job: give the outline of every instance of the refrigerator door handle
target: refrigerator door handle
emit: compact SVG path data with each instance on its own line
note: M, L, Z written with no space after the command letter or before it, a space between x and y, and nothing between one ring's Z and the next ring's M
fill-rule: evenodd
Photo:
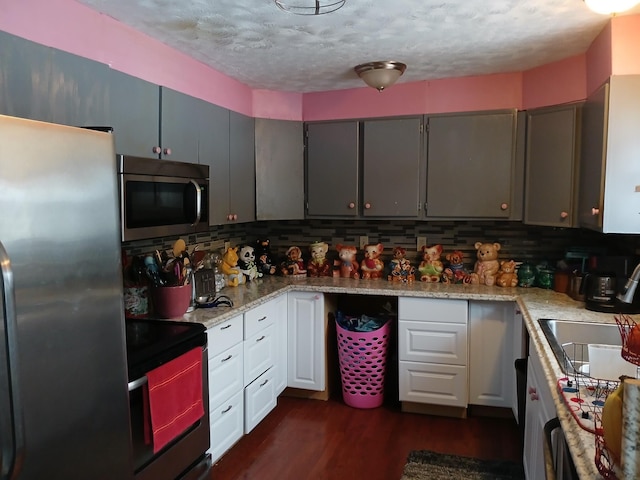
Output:
M5 480L17 478L20 472L25 449L24 436L24 423L20 398L19 383L17 341L17 320L14 281L10 259L3 245L0 241L0 267L1 275L3 323L1 327L4 332L4 337L0 346L0 378L2 383L0 391L7 392L5 396L0 396L0 414L7 418L0 418L0 447L2 452L0 458L0 479Z

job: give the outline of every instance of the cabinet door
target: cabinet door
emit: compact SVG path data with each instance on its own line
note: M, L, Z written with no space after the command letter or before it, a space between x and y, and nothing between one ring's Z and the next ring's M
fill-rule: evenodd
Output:
M198 163L198 149L199 125L201 121L202 107L203 101L177 91L161 86L161 106L160 139L162 149L161 157L168 160L194 163Z
M363 216L418 217L420 202L419 188L421 151L421 138L422 118L409 118L407 119L373 120L363 122L364 137L363 156Z
M460 365L452 365L399 361L399 400L403 401L450 406L466 407L468 394L467 381L467 367Z
M7 33L0 31L0 83L0 114L48 122L52 122L52 111L49 99L49 94L52 70L52 49Z
M318 293L296 292L288 292L288 380L287 385L291 387L317 391L323 391L325 387L325 341L324 296Z
M244 387L252 382L260 375L273 366L275 362L275 327L270 325L244 341Z
M277 400L275 392L275 380L273 368L265 372L252 383L246 387L244 391L245 403L244 407L245 413L244 432L248 433L256 427L277 404Z
M283 294L274 300L275 317L275 343L276 347L275 358L275 369L276 395L280 395L287 387L288 352L287 331L288 306L287 299L287 294Z
M255 122L256 188L256 214L257 220L288 220L304 218L304 157L303 126L302 122L257 118Z
M209 165L209 225L221 225L227 223L230 210L230 191L229 134L229 110L212 104L207 104L203 111L203 121L200 128L199 163Z
M528 224L561 227L577 227L578 164L579 154L578 136L580 107L576 104L560 108L530 110L527 115L527 140L524 223Z
M256 219L255 193L256 189L255 184L256 173L255 166L255 124L253 118L231 111L229 128L229 151L230 173L229 179L230 197L230 212L233 216L232 221L237 222L250 222Z
M516 125L514 112L436 116L428 117L427 178L427 206L426 213L428 218L509 218L511 214L512 189L519 188L513 182L516 177L515 152Z
M160 149L159 133L160 115L160 87L149 82L115 70L110 69L108 74L109 78L109 117L106 124L114 128L116 153L149 158L158 157Z
M331 216L354 217L359 215L359 189L358 185L359 177L359 127L357 121L307 124L307 167L306 182L307 216Z
M241 390L225 401L218 405L213 406L210 411L210 448L208 452L211 454L213 464L219 459L243 436L244 430L244 392Z

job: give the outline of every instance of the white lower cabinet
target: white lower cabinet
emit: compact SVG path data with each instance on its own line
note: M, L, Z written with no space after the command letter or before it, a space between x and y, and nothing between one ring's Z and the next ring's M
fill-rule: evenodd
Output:
M274 369L269 369L257 378L244 389L245 411L244 428L244 432L248 433L256 427L277 404L276 398L275 387L276 387Z
M222 457L226 451L230 448L243 436L244 430L244 410L243 391L239 390L234 395L210 410L210 447L209 452L214 463Z
M287 323L288 313L288 294L283 294L273 301L276 314L275 331L275 363L274 367L275 371L276 396L280 395L287 387L288 353L288 327Z

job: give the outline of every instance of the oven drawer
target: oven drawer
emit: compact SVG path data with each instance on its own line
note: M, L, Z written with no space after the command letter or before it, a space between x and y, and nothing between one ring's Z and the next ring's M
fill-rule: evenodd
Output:
M275 368L270 368L253 382L244 389L245 405L245 420L244 425L245 433L248 433L264 419L271 410L275 408L277 402L276 395Z
M210 448L209 452L214 463L244 435L244 422L243 391L241 390L232 396L211 409L210 414L211 429L210 434Z
M275 361L275 326L271 325L260 331L250 338L244 341L244 385L247 385L268 369L274 365Z
M243 320L242 315L238 315L220 324L213 326L207 330L208 338L208 342L209 358L213 358L239 342L243 341Z
M243 381L244 370L243 365L243 346L241 342L234 346L224 352L209 360L209 399L210 405L215 406L236 392L241 391L244 386Z
M276 314L276 306L274 301L270 301L252 309L244 314L244 338L247 339L251 337L261 330L274 323Z

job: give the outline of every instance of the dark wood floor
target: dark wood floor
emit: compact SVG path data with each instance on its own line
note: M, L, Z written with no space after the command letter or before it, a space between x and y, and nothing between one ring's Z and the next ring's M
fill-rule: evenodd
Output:
M400 412L398 405L385 405L379 408L367 410L355 409L345 405L340 398L326 401L279 397L278 405L259 426L239 441L213 468L211 478L215 480L234 480L238 479L273 480L306 479L399 480L408 454L412 450L424 449L485 459L521 461L521 444L520 433L514 420L471 416L465 419L458 419Z

